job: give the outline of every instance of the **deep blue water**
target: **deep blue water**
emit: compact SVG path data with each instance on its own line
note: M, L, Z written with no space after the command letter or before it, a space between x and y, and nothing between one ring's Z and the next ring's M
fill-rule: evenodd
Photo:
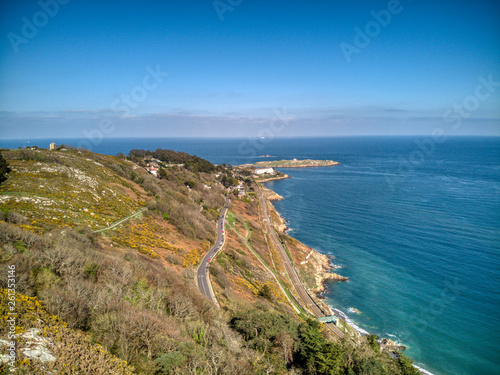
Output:
M331 284L326 297L329 304L343 311L361 328L381 336L392 338L408 346L406 354L414 358L418 365L436 374L500 374L500 154L500 138L448 138L444 143L431 145L422 152L414 141L422 141L426 137L382 138L345 138L252 140L210 139L106 139L92 147L93 151L107 154L126 153L132 148L170 148L195 154L216 163L240 164L263 160L259 155L269 154L277 158L302 158L333 159L343 164L335 167L283 170L294 178L266 183L286 199L275 204L291 229L290 234L310 246L335 257L335 263L343 265L337 272L350 278L350 282ZM0 146L12 148L23 144L13 141L0 141ZM30 142L46 148L51 140ZM56 143L78 144L76 140L56 140ZM362 314L352 313L348 308L357 308Z

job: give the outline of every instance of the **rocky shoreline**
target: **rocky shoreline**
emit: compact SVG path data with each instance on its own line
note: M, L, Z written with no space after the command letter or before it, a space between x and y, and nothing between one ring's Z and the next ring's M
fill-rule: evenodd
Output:
M278 180L288 179L292 177L284 173L284 175L280 176L266 178L261 180L256 180L256 182L263 183L261 182L266 182Z
M332 262L333 256L323 254L314 249L311 248L311 253L307 256L306 261L313 265L314 269L314 276L316 288L311 290L318 299L325 299L322 295L327 289L327 282L332 281L338 282L339 281L344 282L350 280L346 277L333 272L332 271L336 268ZM284 198L272 190L261 185L261 187L264 198L270 201L279 200L283 200ZM289 229L286 224L286 220L275 210L279 218L279 223L275 222L273 227L279 232L284 233Z
M312 248L314 258L318 259L318 266L316 266L315 275L314 275L317 287L313 291L318 299L324 299L323 294L327 289L327 283L330 281L341 282L350 281L347 277L340 275L336 273L332 272L335 268L332 264L331 260L335 257L323 254L322 254Z
M261 186L261 190L265 199L269 200L270 201L281 200L285 199L283 197L272 190L265 187L266 186ZM283 222L285 222L284 220L283 218Z
M307 262L313 265L313 275L316 287L311 290L313 298L317 299L319 303L323 305L332 314L334 313L346 320L346 324L361 335L367 335L369 333L358 327L350 321L346 315L341 311L329 306L322 301L325 300L324 294L327 290L327 286L329 281L340 282L347 282L350 278L331 272L337 268L332 261L336 257L329 255L323 254L316 250L311 248L310 252L303 263ZM379 341L381 350L394 357L398 351L403 351L407 349L404 345L397 343L390 339L383 338ZM263 187L263 193L265 198L269 200L280 200L284 198L269 188ZM278 214L280 219L280 223L274 223L275 229L281 232L285 232L288 228L284 219ZM426 374L432 374L421 369L415 366L420 371Z
M255 167L263 168L267 167L278 168L298 168L317 167L321 167L341 165L341 163L331 160L310 160L312 159L300 160L294 159L292 160L266 161L264 161L255 163Z

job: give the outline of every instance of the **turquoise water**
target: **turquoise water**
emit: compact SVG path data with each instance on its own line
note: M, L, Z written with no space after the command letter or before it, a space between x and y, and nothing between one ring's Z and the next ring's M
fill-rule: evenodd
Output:
M409 139L397 140L354 140L320 153L328 142L320 142L312 156L337 160L343 163L341 167L294 170L286 170L294 179L272 182L266 184L286 198L274 205L289 223L291 235L322 252L335 255L335 263L345 266L337 272L350 278L350 282L332 284L326 296L329 304L342 310L360 327L378 335L391 338L408 346L407 354L415 359L418 365L437 374L499 374L499 265L500 251L499 240L500 218L499 212L500 164L498 140L455 139L441 145L414 170L405 169L399 174L400 157L406 158L416 147ZM357 308L362 314L351 313L348 308ZM392 185L386 181L388 176L394 179Z
M132 148L170 148L195 154L217 163L239 164L263 160L259 155L269 154L279 158L305 158L330 159L342 162L341 166L321 168L282 170L294 178L266 184L286 198L274 204L292 229L290 234L313 248L336 257L335 263L344 266L336 272L349 277L350 282L330 284L326 299L329 304L343 311L360 328L408 345L407 354L415 359L418 365L436 374L500 374L500 261L500 138L450 138L419 153L418 138L373 138L275 139L271 141L184 139L105 139L92 150L109 154L126 153ZM19 141L1 141L0 146L14 147L19 145ZM77 144L75 140L60 140L55 143ZM353 313L349 308L359 309L360 314ZM41 141L31 141L47 148Z

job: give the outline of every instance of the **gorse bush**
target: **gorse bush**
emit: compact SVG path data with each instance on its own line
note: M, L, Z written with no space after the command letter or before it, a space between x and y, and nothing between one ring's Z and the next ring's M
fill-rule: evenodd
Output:
M70 230L36 237L41 246L28 246L25 252L15 254L8 264L16 264L18 294L39 297L48 315L57 316L67 324L66 332L76 329L86 332L96 341L102 344L104 352L114 355L134 365L134 372L154 374L164 368L165 361L156 361L169 353L181 350L186 360L171 368L172 373L184 373L192 366L200 368L217 368L219 373L231 374L238 359L224 346L231 342L238 347L237 339L227 326L216 332L211 330L208 325L225 326L224 319L205 298L201 296L194 286L183 284L177 274L170 273L159 263L140 256L132 250L124 254L111 250L105 251L100 245L90 242L88 238ZM0 240L0 244L5 245L6 237L15 242L20 234L14 229L12 235L5 235ZM213 350L220 354L215 364L208 360ZM203 334L185 334L192 331L194 326L203 327ZM102 365L102 369L93 373L106 373L107 366ZM5 264L1 264L0 272L7 272ZM7 287L4 277L0 282L0 286ZM26 325L26 329L40 325ZM10 224L3 223L11 229L15 228ZM66 373L90 373L74 371ZM63 365L57 362L54 368ZM29 232L27 237L36 236ZM74 348L67 347L68 352Z
M16 292L15 299L17 347L15 366L18 372L29 374L52 372L60 374L133 374L135 370L124 361L111 354L102 346L91 342L91 340L70 329L65 322L55 315L49 314L36 297L30 297ZM54 360L46 362L37 361L29 357L24 350L29 348L33 350L33 342L29 342L34 335L39 342L44 342L45 352L52 356ZM8 303L11 299L7 289L0 289L0 312L6 320L10 311ZM3 362L0 366L0 373L5 374L10 374L10 364ZM7 337L8 324L1 324L0 333L2 337Z

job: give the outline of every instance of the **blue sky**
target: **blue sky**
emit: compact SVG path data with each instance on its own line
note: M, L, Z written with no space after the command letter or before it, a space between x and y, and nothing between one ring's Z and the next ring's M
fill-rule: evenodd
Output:
M500 3L496 1L347 1L316 1L184 0L180 1L4 0L0 6L0 138L79 137L96 129L114 137L160 136L256 136L272 132L279 136L409 135L431 134L438 127L451 135L500 135Z

